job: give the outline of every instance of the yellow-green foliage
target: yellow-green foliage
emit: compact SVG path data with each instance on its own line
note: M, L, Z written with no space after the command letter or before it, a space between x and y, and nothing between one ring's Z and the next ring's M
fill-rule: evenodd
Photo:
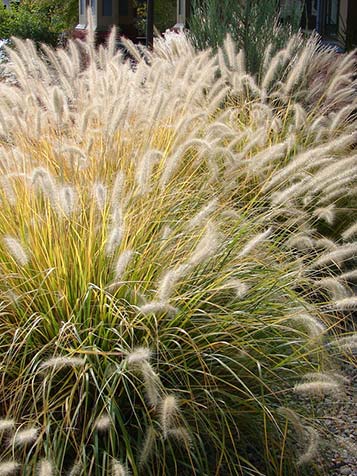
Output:
M338 311L353 307L351 292L341 273L353 256L355 245L338 245L324 228L339 218L338 201L356 174L357 164L350 147L354 144L352 57L336 58L331 51L319 49L314 39L303 48L296 37L275 58L266 57L266 74L259 85L244 71L244 54L236 52L230 38L216 56L209 51L197 53L182 35L158 41L154 52L145 52L144 59L131 43L126 44L137 63L115 51L115 31L106 48L94 49L91 36L86 43L69 42L67 50L37 52L32 43L15 40L16 48L9 52L15 84L0 83L1 206L0 211L1 329L0 446L7 474L22 464L22 474L47 471L80 475L133 474L169 475L256 474L300 474L301 466L316 457L317 433L291 410L278 411L306 371L317 378L299 384L309 391L321 382L319 370L330 363L323 345L339 321ZM292 425L299 430L300 451L294 451L294 437L287 429ZM342 383L333 376L322 385L325 390L340 388Z

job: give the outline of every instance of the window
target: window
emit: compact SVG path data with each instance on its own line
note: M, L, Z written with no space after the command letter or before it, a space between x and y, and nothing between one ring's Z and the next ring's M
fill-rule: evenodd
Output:
M324 32L327 36L332 35L336 35L338 32L339 9L339 0L327 0L326 4L326 8L324 17Z
M319 0L307 0L304 4L303 12L302 17L302 21L301 25L304 30L312 31L313 30L319 30Z
M96 0L91 0L90 2L92 13L93 14L95 14L96 4Z
M80 15L83 15L84 13L84 6L85 0L80 0Z
M112 0L103 0L103 16L112 16Z
M119 16L128 16L129 14L129 1L127 0L119 0Z

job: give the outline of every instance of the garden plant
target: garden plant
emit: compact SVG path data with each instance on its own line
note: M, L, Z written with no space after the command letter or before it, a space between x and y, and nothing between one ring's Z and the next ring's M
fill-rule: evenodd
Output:
M283 48L291 36L299 31L303 5L299 5L298 2L285 2L282 7L280 0L192 0L192 13L189 19L189 33L196 48L201 49L222 47L227 34L231 36L238 49L244 49L247 69L252 75L263 74L261 70L265 50L269 48L272 54Z
M30 41L14 39L7 67L15 79L11 84L0 82L0 299L0 475L152 475L194 475L289 476L309 474L317 460L320 441L319 430L303 399L343 392L343 379L334 360L337 354L348 357L357 344L351 314L357 305L352 289L357 276L354 264L357 247L356 204L356 88L354 55L337 56L334 51L320 46L317 37L306 42L296 35L274 54L269 46L264 53L259 81L248 73L245 54L228 35L217 51L198 51L186 36L173 34L156 41L154 50L144 52L125 40L131 58L116 49L116 34L114 30L105 47L96 48L91 33L86 42L70 41L65 49L38 48Z
M29 38L38 43L43 42L49 44L56 45L63 34L73 29L76 25L78 12L78 0L68 0L64 2L61 0L23 0L19 3L14 0L10 4L10 8L0 8L0 39L8 39L12 36L23 38Z

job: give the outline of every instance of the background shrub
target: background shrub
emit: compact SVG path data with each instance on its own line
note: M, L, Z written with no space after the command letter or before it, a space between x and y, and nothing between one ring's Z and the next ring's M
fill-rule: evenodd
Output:
M250 0L244 1L238 0L194 0L192 4L192 14L189 20L189 29L196 47L203 49L210 47L215 48L222 46L227 34L231 35L238 48L245 51L248 72L253 74L260 73L264 51L269 47L273 53L284 46L291 35L297 32L300 26L301 14L301 7L286 6L284 12L279 11L280 0ZM284 17L287 22L282 22Z
M29 38L39 43L42 42L54 45L58 42L59 35L74 27L77 21L78 9L78 1L61 2L42 0L38 1L30 0L22 0L20 4L14 2L10 9L0 9L0 38L10 38L12 35L20 38Z

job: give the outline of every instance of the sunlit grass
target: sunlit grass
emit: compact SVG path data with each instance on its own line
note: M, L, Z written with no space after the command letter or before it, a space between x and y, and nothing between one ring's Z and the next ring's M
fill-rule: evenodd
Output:
M195 52L184 38L162 44L134 67L112 48L93 50L90 45L70 43L68 51L48 52L45 61L29 43L17 43L18 56L11 52L18 86L0 85L3 114L1 137L0 280L1 412L5 420L0 450L4 461L20 463L24 475L50 466L55 473L103 476L108 474L195 475L304 475L307 463L316 457L316 430L304 407L282 411L280 407L293 405L292 392L305 374L334 368L327 349L335 348L331 337L345 326L345 314L337 312L341 293L351 296L347 282L333 286L325 279L342 273L351 256L345 255L340 263L332 262L327 253L343 247L324 230L322 204L326 187L315 185L319 173L327 188L332 184L334 170L328 166L342 162L336 173L341 181L346 159L354 171L352 122L333 129L334 139L330 141L331 123L316 131L314 124L325 107L330 121L346 106L335 98L329 111L322 86L309 96L305 82L314 82L315 62L293 82L294 62L300 69L299 55L319 56L313 42L300 52L298 39L284 52L282 63L290 53L292 65L281 79L258 85L229 63L236 52L227 54L225 69L217 57ZM332 53L321 52L322 66ZM78 54L87 55L88 63L80 64Z

